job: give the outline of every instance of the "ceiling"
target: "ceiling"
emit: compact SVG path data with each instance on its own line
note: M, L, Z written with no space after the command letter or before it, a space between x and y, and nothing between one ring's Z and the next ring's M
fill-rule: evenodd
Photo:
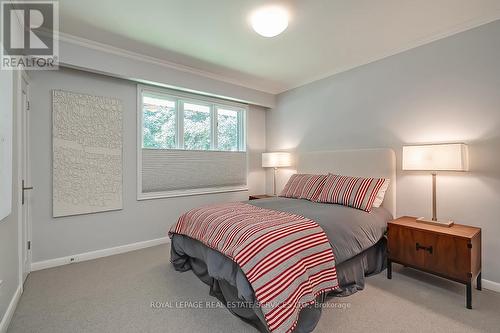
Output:
M169 61L228 78L245 86L272 93L278 93L333 74L355 67L500 18L500 0L292 0L281 2L289 7L292 16L288 29L279 36L272 38L261 37L252 30L248 22L248 14L260 5L272 1L254 0L105 0L60 0L60 28L61 32Z

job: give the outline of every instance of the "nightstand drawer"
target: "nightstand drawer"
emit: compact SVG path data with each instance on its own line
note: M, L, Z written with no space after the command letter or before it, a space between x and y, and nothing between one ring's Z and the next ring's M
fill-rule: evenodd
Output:
M468 247L468 240L451 236L432 234L426 234L424 246L432 247L433 251L425 256L424 263L426 269L433 272L437 273L462 282L466 282L468 279L468 275L471 271L470 249Z
M425 253L424 249L416 249L416 244L422 245L424 244L426 234L423 232L397 226L391 226L388 230L388 244L387 242L389 256L392 260L418 267L424 267Z

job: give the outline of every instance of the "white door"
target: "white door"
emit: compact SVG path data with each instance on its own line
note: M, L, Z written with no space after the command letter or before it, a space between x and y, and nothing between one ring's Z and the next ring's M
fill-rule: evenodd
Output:
M21 151L22 187L21 192L22 200L22 260L23 284L31 270L31 204L30 195L32 191L30 165L30 114L29 87L27 77L23 75L22 78L22 93L21 138Z

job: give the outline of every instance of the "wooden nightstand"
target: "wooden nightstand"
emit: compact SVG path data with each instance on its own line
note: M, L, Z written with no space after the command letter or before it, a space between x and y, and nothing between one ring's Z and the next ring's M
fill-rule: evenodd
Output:
M250 195L249 198L249 200L254 200L268 198L272 198L275 196L265 195Z
M416 222L416 217L402 217L388 223L387 244L388 251L387 262L387 278L392 279L392 261L397 263L434 274L466 285L466 308L472 309L472 280L476 279L477 289L481 290L481 228L455 224L450 227L443 227Z

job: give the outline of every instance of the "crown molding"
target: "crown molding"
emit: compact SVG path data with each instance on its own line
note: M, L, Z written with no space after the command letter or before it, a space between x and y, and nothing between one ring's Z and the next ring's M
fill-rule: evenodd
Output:
M60 41L111 54L164 67L204 77L239 86L267 93L274 94L281 92L285 88L270 84L266 84L265 81L257 83L252 83L242 78L238 78L230 77L212 72L180 64L167 60L154 57L128 50L73 35L67 33L59 32L59 39Z
M470 30L486 24L491 23L500 19L500 9L499 11L495 11L489 15L480 17L476 19L467 21L461 24L457 25L449 31L436 34L432 36L417 40L403 47L394 49L394 50L380 54L360 63L348 66L322 74L306 80L282 90L277 93L278 94L304 86L310 83L324 79L371 63L396 55L424 45Z

